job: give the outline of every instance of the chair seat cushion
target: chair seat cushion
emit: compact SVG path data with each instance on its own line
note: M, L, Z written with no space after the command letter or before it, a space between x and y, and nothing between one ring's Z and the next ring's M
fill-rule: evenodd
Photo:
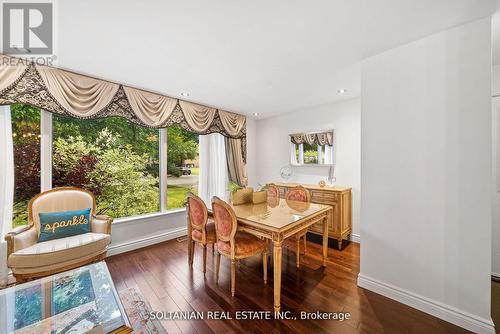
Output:
M255 236L248 233L238 231L235 235L235 256L249 256L261 252L265 249L266 245L266 241L258 238ZM231 251L230 243L219 240L217 243L218 250L229 255Z
M206 242L210 244L212 244L216 241L215 225L213 222L213 220L209 219L206 225ZM202 238L202 232L199 230L195 230L195 228L192 232L192 238L196 241L201 242Z
M41 242L29 247L17 251L11 254L8 259L8 266L12 268L35 268L51 266L61 264L88 257L90 255L101 253L106 250L111 240L110 235L101 233L86 233L73 236Z

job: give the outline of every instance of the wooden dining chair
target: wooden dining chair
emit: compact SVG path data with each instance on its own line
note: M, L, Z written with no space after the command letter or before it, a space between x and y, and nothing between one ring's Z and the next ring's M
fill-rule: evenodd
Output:
M267 196L273 198L279 198L279 188L274 184L269 184L265 187L267 187Z
M290 189L286 192L285 199L288 201L305 202L309 203L311 200L309 191L301 185L295 187ZM303 239L304 251L304 255L306 254L307 242L307 229L299 232L292 236L296 243L296 267L299 268L300 266L300 243Z
M191 236L191 241L188 246L188 257L189 263L192 267L194 255L194 248L196 243L200 244L203 248L203 273L206 273L206 257L207 245L212 245L212 254L216 240L215 226L212 218L208 218L208 210L203 200L199 197L190 192L187 195L187 202L188 232Z
M221 254L231 260L231 295L235 296L236 262L240 259L250 257L258 254L262 254L264 284L267 284L267 245L266 241L248 233L237 230L237 218L231 206L217 197L213 197L212 202L212 207L215 225L217 244L217 250L215 274L215 280L218 282Z
M270 208L274 208L278 206L280 202L279 191L278 187L276 185L272 184L268 184L267 186L266 184L267 198L267 204ZM270 244L271 243L273 241L269 240Z

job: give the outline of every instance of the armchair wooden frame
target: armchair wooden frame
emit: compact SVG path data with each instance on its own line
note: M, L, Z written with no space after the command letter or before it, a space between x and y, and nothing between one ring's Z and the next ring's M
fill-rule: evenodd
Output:
M111 235L111 233L113 218L106 215L96 215L96 200L94 194L87 190L75 187L68 186L66 187L58 187L40 193L34 196L28 203L28 224L6 234L4 239L7 243L7 258L15 251L15 238L21 234L26 232L32 229L36 229L33 217L33 204L36 199L48 193L69 190L73 190L87 193L91 196L93 201L92 214L92 218L104 221L106 225L105 230L106 234ZM80 267L80 266L103 260L106 256L106 251L92 258L69 265L61 267L56 270L51 270L38 272L35 274L26 274L12 273L18 282L22 282L51 275L57 273Z
M267 242L263 240L263 249L258 249L254 252L236 255L235 246L235 236L237 232L238 223L237 222L237 218L231 206L217 197L213 197L212 202L212 209L214 217L217 241L229 242L230 246L230 251L226 252L218 248L217 249L215 275L215 281L218 282L220 265L220 260L221 254L231 260L231 294L234 298L235 292L236 268L236 264L238 260L250 257L260 253L262 254L263 268L263 276L264 284L267 284L267 273L268 259ZM231 218L232 227L231 228L231 232L227 235L222 234L218 229L216 210L215 211L216 206L221 206L228 212Z

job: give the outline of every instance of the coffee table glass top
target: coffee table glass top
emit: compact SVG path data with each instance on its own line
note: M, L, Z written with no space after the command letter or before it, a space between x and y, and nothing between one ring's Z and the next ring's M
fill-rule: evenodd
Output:
M130 326L105 263L100 262L12 287L0 291L0 333L33 334L41 333L64 334L84 333L90 331L94 333L108 333L124 329L126 331Z

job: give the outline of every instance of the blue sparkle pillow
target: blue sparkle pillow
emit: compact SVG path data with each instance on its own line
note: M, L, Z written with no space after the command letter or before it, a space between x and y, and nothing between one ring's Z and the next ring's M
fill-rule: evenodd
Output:
M61 212L39 213L40 223L40 234L38 240L40 242L57 239L90 232L90 218L91 208L87 209Z

